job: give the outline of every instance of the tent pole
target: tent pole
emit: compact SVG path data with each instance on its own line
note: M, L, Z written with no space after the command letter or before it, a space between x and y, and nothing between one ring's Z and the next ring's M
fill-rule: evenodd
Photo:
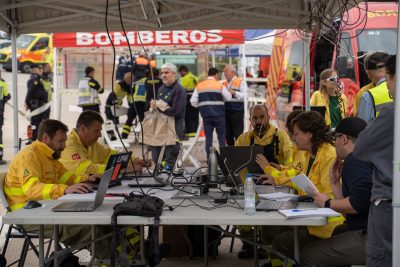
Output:
M400 221L400 159L400 105L399 107L400 99L400 57L400 32L399 28L400 24L400 17L398 17L397 34L397 41L396 74L396 94L395 103L394 138L394 142L393 149L394 147L393 181L393 197L392 201L393 209L393 245L392 249L393 255L392 262L393 260L393 266L400 266L400 254L396 252L400 251L400 229L399 225ZM398 10L400 13L400 6L398 2Z
M215 58L215 50L211 50L212 56L212 67L216 68L215 67L216 65Z
M18 100L18 89L17 91L18 83L18 72L17 57L16 36L17 34L16 27L12 25L11 32L12 56L12 73L13 89L13 93L12 97L13 101L13 110L14 132L14 154L17 154L19 150L19 122L18 105L19 107Z
M58 57L58 48L53 48L53 91L54 89L53 104L54 115L53 118L59 121L60 117L60 112L61 108L60 97L59 78L59 74Z
M310 111L310 92L311 94L310 87L310 60L308 59L312 58L309 56L310 50L310 36L308 31L306 31L305 34L305 39L303 49L303 56L305 68L305 105L306 111Z
M247 84L246 73L247 62L246 57L246 53L245 46L243 43L241 46L240 44L241 52L241 58L240 62L241 62L240 66L242 74L243 81ZM249 126L248 123L249 114L248 111L248 93L247 89L246 89L244 101L244 132L248 131Z

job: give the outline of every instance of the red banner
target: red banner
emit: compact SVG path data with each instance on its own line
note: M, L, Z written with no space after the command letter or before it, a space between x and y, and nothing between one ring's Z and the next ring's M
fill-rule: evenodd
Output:
M171 31L131 31L126 33L130 45L135 46L146 45L144 46L177 45L199 45L234 44L240 44L244 43L244 30L207 30L203 31L197 30L173 30ZM54 47L98 47L111 46L111 42L106 32L78 32L74 33L53 33L53 41ZM127 46L128 43L123 32L110 32L110 36L115 46Z

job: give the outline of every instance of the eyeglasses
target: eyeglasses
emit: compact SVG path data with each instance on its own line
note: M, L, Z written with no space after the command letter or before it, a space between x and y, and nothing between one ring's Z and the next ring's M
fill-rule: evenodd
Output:
M330 77L324 80L326 80L332 82L334 82L338 80L338 76L333 76L335 77Z

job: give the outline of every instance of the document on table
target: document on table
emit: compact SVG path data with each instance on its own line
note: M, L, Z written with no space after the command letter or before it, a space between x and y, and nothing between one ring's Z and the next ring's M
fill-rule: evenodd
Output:
M314 195L311 189L312 188L314 188L317 192L318 190L312 182L306 175L302 174L301 174L292 178L291 181L295 183L298 187L305 191L309 196L313 196Z
M292 209L278 210L278 212L287 218L294 218L313 217L336 217L341 215L337 212L329 208L305 208L303 209Z
M279 201L285 201L294 200L298 198L298 195L291 194L282 192L277 192L273 193L263 194L258 194L260 198L265 199Z

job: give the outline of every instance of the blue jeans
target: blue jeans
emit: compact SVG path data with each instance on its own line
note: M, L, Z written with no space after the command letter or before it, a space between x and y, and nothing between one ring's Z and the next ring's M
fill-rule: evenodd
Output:
M226 141L225 143L226 135L225 116L221 116L219 117L207 117L203 118L204 132L205 132L206 140L206 150L207 158L209 157L210 149L212 145L213 141L213 133L214 129L216 130L219 144L220 148L226 146Z

